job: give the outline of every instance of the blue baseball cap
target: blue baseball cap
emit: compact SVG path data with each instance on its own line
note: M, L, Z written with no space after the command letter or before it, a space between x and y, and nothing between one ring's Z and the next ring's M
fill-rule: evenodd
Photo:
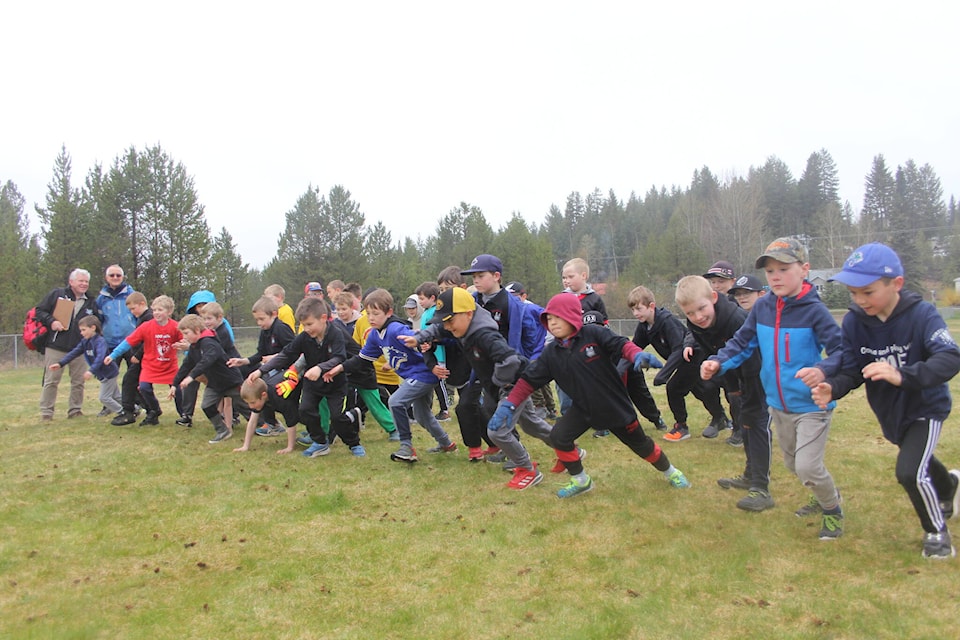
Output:
M480 272L496 272L503 273L503 265L498 257L488 254L481 254L472 260L470 268L460 271L461 275L469 275Z
M845 262L840 272L828 279L832 281L837 281L852 287L862 287L870 284L881 278L893 278L904 275L902 264L896 253L886 245L879 243L870 243L856 248Z

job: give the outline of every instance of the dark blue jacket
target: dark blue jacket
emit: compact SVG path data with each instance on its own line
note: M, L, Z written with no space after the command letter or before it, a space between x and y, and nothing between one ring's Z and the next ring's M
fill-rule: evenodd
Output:
M81 338L80 343L65 355L59 362L60 366L64 367L82 353L88 365L89 371L100 381L116 378L119 374L119 367L114 361L109 365L104 365L103 361L110 351L105 340L102 335L98 334L89 339Z
M960 350L934 306L912 291L902 291L899 303L886 321L866 314L854 305L842 321L843 346L838 372L825 381L832 385L833 398L839 398L864 382L861 371L865 365L878 361L886 361L898 368L902 377L902 384L898 387L883 381L866 381L866 393L869 404L879 420L884 436L893 443L900 444L905 429L916 420L925 419L945 420L953 406L947 382L960 371Z

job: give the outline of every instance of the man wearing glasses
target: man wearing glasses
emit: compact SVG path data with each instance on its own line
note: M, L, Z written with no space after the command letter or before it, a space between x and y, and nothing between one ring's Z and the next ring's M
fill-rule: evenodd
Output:
M106 281L97 298L96 302L102 316L103 326L102 332L107 344L108 352L113 350L128 335L133 331L137 323L136 318L126 306L126 299L135 290L125 281L124 270L118 265L114 264L109 266L105 271ZM127 352L122 358L129 369L131 352ZM104 416L109 415L109 411L104 406L99 415Z

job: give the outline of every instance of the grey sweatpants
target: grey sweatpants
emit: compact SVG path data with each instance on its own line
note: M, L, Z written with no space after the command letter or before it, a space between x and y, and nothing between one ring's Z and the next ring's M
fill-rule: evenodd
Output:
M534 469L528 452L515 433L511 425L507 425L496 431L488 430L488 435L492 443L501 449L509 459L520 467L528 469ZM550 437L552 426L540 417L533 404L532 399L528 397L516 410L517 421L524 432L541 440L553 449Z
M797 476L806 487L810 488L823 509L833 509L838 503L837 490L832 477L825 467L824 458L833 410L804 413L789 413L770 407L769 411L774 424L778 442L782 451L786 468Z

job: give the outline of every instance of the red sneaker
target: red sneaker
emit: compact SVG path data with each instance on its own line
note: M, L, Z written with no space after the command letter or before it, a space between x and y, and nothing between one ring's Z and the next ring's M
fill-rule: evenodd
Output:
M468 460L473 463L480 462L484 460L483 450L479 447L470 447Z
M523 490L533 486L542 481L543 476L535 463L533 470L518 467L514 472L513 478L505 485L509 488L516 490Z

